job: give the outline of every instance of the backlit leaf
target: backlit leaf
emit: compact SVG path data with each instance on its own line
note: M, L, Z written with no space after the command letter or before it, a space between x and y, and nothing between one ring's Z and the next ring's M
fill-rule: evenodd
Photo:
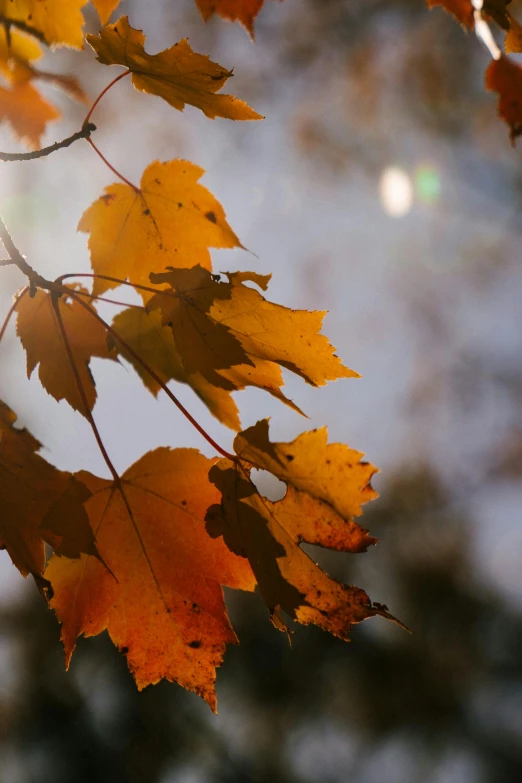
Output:
M255 19L264 4L264 0L196 0L197 7L200 11L203 18L206 22L213 14L218 14L224 18L233 21L239 21L248 31L253 38L254 32L253 26Z
M522 134L522 68L504 55L498 60L492 60L486 72L485 81L487 89L494 91L499 94L498 107L498 114L508 125L510 129L510 138L513 145L517 137Z
M120 3L120 0L91 0L92 4L95 8L100 18L102 25L106 24L112 13L117 7Z
M112 574L94 557L83 556L80 562L53 558L44 574L53 586L54 597L51 603L62 623L62 635L66 656L69 662L78 635L93 636L107 629L113 641L125 654L139 688L166 678L198 693L215 709L215 669L221 664L226 645L237 641L226 612L221 585L247 590L254 589L255 580L247 561L231 553L222 541L215 541L206 533L204 519L207 508L218 500L219 494L208 479L208 471L213 463L194 450L160 448L144 456L123 475L120 485L83 473L77 475L93 494L86 505L101 556L111 570Z
M16 416L5 403L0 402L0 547L6 548L15 566L26 576L30 573L37 577L43 573L45 563L44 540L52 544L58 553L73 557L79 557L81 552L96 554L94 539L82 502L89 496L88 490L69 474L58 470L36 453L42 445L25 429L15 428ZM67 525L63 525L63 519L67 519Z
M247 272L227 274L228 282L221 282L204 268L196 267L150 275L154 284L170 284L172 295L158 294L149 301L148 307L161 309L164 324L171 326L175 343L187 373L199 372L212 383L228 389L234 382L230 372L241 372L243 385L264 385L257 382L258 361L277 364L299 375L312 385L317 386L342 377L353 377L358 375L344 366L325 336L319 334L325 312L295 311L267 301L259 292L244 283L251 280L266 288L269 278Z
M187 103L202 110L208 118L222 117L235 120L263 119L245 103L231 95L216 95L233 73L213 62L206 56L193 52L186 39L180 41L172 47L154 55L147 54L144 49L145 37L141 31L130 27L127 16L123 16L116 23L107 26L96 36L89 34L85 37L97 54L97 58L102 64L126 66L132 73L132 79L135 89L161 97L176 109L183 110Z
M39 378L45 390L57 400L65 399L76 410L85 415L85 408L66 349L49 293L39 290L34 297L24 297L18 306L17 332L26 351L27 357L27 373L29 378L39 364ZM110 358L111 352L107 345L105 328L76 301L65 301L63 297L57 300L71 350L90 410L96 401L95 384L89 369L89 362L92 357Z
M59 119L60 115L57 109L47 102L31 84L26 82L16 84L10 89L0 88L0 122L7 121L10 125L15 135L30 148L36 149L40 146L41 138L49 122Z
M83 48L83 35L82 30L84 19L80 9L86 4L86 0L0 0L0 15L9 19L18 20L42 35L46 42L53 45L64 45L75 48Z
M229 427L235 430L240 429L239 413L236 405L229 392L210 383L198 372L188 375L184 370L181 358L176 348L171 329L162 325L159 311L150 312L144 309L130 308L117 315L112 324L115 330L138 355L146 360L147 364L165 384L172 380L190 385L216 418ZM147 388L156 396L161 387L134 357L116 342L116 347L124 358L131 363Z
M210 469L210 478L222 493L221 503L211 507L207 514L207 529L212 536L222 537L231 550L249 560L262 594L278 628L286 628L280 610L302 624L312 623L346 640L351 625L378 614L393 619L380 605L374 605L363 590L337 582L326 575L300 547L301 541L348 552L363 552L376 541L352 519L360 511L360 504L376 496L369 483L375 468L360 462L360 454L340 444L326 445L326 431L305 433L290 444L271 444L268 439L267 422L259 422L256 426L238 435L234 444L242 463L222 459ZM273 502L262 496L250 480L250 465L243 463L243 457L256 467L269 469L288 484L284 499Z
M154 162L143 172L139 193L128 185L117 183L106 188L105 193L85 211L77 228L88 233L92 267L95 273L113 276L144 285L150 285L149 275L151 271L159 272L170 266L183 267L199 264L211 269L209 247L224 248L241 247L239 240L226 221L224 210L211 193L198 182L204 172L201 168L187 161L174 160L164 163ZM94 293L98 294L118 284L99 279L94 282Z

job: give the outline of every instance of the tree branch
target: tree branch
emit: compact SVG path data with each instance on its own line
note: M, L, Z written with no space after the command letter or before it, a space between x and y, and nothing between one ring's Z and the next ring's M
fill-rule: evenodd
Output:
M85 123L81 130L67 138L42 149L24 153L8 153L0 152L0 161L8 162L11 161L26 161L45 157L62 148L68 147L76 141L80 139L88 139L92 132L96 130L96 126L91 123Z

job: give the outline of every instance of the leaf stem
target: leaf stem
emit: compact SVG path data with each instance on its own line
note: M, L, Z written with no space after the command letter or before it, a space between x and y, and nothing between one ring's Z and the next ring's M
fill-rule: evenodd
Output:
M22 291L17 294L13 303L10 309L7 314L1 329L0 330L0 342L2 340L6 330L11 318L17 307L19 303L22 299L27 293L31 289L27 285Z
M144 305L139 305L121 301L117 300L110 299L102 296L97 296L87 292L75 289L75 291L78 295L83 296L92 300L93 299L97 301L105 302L111 304L124 307L134 308L142 310L148 310Z
M120 74L107 85L98 96L95 100L88 112L86 116L83 124L85 125L90 122L90 117L104 95L119 81L130 74L131 72L129 69Z
M51 300L71 369L74 375L76 383L85 411L85 415L90 425L101 453L108 468L115 482L120 485L120 478L107 452L92 414L71 347L59 308L59 295L54 290L51 294ZM78 301L83 305L82 299L75 299ZM86 305L88 310L92 312L90 308Z
M228 452L219 445L193 417L162 380L147 363L146 361L142 359L120 335L117 331L106 322L80 298L76 294L71 288L68 294L90 313L94 318L100 322L111 336L120 343L125 350L137 361L150 376L162 389L187 419L210 445L219 453L226 458L234 462L238 462L238 457Z
M88 139L92 132L96 131L96 127L93 123L88 123L83 125L81 130L75 133L63 140L38 150L34 150L30 152L18 153L14 153L0 152L0 161L6 162L17 161L27 161L45 157L60 149L68 147L76 141L80 139Z
M56 281L61 283L64 280L71 277L77 277L97 279L101 279L117 283L119 285L124 285L129 286L137 290L141 290L157 294L176 297L177 296L175 292L169 289L157 289L123 280L119 278L104 275L89 273L71 273L60 276Z
M86 137L86 140L98 155L105 164L113 173L133 190L139 194L141 193L140 189L120 173L107 159L99 149L94 143L90 137Z

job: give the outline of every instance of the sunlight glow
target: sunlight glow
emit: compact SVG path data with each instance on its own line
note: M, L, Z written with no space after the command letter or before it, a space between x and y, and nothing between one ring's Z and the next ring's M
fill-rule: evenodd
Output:
M379 193L382 206L386 213L392 217L402 217L406 215L410 212L413 201L413 188L410 176L403 169L393 166L385 168L381 175L379 183Z

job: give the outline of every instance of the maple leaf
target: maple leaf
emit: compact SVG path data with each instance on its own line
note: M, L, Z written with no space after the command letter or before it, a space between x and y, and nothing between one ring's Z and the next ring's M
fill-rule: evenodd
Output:
M205 171L189 162L176 159L168 162L153 161L144 171L138 192L128 185L117 183L106 188L105 193L84 212L77 229L89 233L89 246L93 271L97 274L119 277L143 285L149 285L149 272L162 271L169 266L189 266L197 264L211 268L209 247L224 248L241 247L239 240L226 221L224 210L211 193L198 182ZM93 293L97 295L118 283L98 279L94 281Z
M450 13L462 24L472 29L474 25L474 10L471 0L426 0L428 7L432 8L441 5L446 11Z
M509 17L510 23L510 28L505 39L505 51L508 53L522 53L522 25L514 18L511 16Z
M35 39L16 30L10 30L8 40L5 28L0 26L0 73L10 84L19 84L35 79L40 79L54 84L79 102L86 103L87 98L78 80L73 76L41 71L32 65L44 55L40 45Z
M210 383L199 372L189 375L185 372L181 358L176 348L171 329L162 325L161 314L156 311L149 312L145 309L130 308L115 316L112 326L131 348L141 357L145 357L147 364L165 384L172 379L190 385L216 418L227 426L237 431L241 427L237 407L229 392ZM135 358L122 347L115 344L120 353L134 368L148 390L156 396L161 387Z
M97 58L102 64L126 66L132 73L132 81L135 89L161 97L177 110L183 110L187 103L202 110L207 117L213 119L217 116L235 120L254 120L263 118L242 101L230 95L217 95L232 73L203 55L193 52L185 38L172 47L154 55L147 54L144 49L145 37L141 31L130 27L127 16L122 16L117 22L104 28L98 37L90 34L85 37L97 54Z
M48 122L59 119L60 115L57 109L47 102L31 84L27 82L16 84L10 89L0 88L0 122L5 121L9 122L16 136L29 147L35 149L40 146L41 137L45 131Z
M57 401L64 399L76 410L86 416L84 400L80 392L64 341L57 316L52 303L52 295L39 289L33 298L25 296L18 305L17 331L27 355L27 374L29 378L39 364L39 378L43 386ZM76 301L68 301L63 297L56 300L70 348L89 409L92 410L96 400L95 384L89 369L89 362L92 357L111 358L112 351L107 344L105 328Z
M14 564L25 577L30 573L37 579L44 571L45 561L44 540L52 544L58 554L72 558L79 557L82 552L95 556L97 552L84 507L83 502L90 494L87 489L70 474L58 470L36 453L42 446L26 429L15 429L16 416L5 403L0 402L0 539L0 546L7 550Z
M106 24L112 13L117 7L120 3L120 0L91 0L92 5L94 6L99 16L102 25Z
M264 4L264 0L196 0L196 4L205 22L216 13L224 18L233 21L239 21L247 30L253 39L254 31L253 27L255 19Z
M82 29L84 21L80 8L85 5L86 0L0 0L0 16L6 19L10 19L22 22L30 29L40 33L48 44L57 46L62 45L80 49L83 45L83 36Z
M361 512L361 505L376 496L369 482L376 468L360 461L362 454L340 444L327 445L326 430L304 433L291 443L269 443L267 421L263 421L235 437L234 447L242 461L238 464L224 458L211 468L209 476L222 493L221 503L211 507L207 513L207 530L213 537L221 537L233 552L248 559L275 625L286 630L281 611L302 624L312 623L346 640L351 625L375 615L381 615L393 619L380 605L373 605L365 592L359 588L342 584L327 576L300 547L301 541L346 552L363 552L376 541L352 519ZM284 499L272 502L261 496L250 479L250 466L269 470L288 485Z
M486 71L485 80L487 89L494 91L499 94L498 109L498 114L508 125L510 129L510 138L513 146L518 136L522 134L522 68L505 56L501 56L499 60L493 60Z
M5 27L0 27L0 73L11 83L26 81L32 78L34 72L30 64L44 56L41 46L35 39L16 30L10 31L8 40Z
M176 269L160 274L150 274L153 284L169 284L173 290L169 296L160 292L148 301L149 309L158 308L162 314L163 324L171 327L176 346L187 374L201 373L209 382L229 390L243 388L248 385L263 388L293 406L280 392L281 375L270 373L270 365L279 365L299 375L308 383L316 387L342 377L354 377L358 374L344 366L325 336L319 334L325 313L293 310L267 301L259 292L244 283L251 280L265 290L271 277L248 272L227 273L228 282L220 282L210 272L198 266L191 269Z
M198 693L215 709L215 668L221 664L226 644L237 642L226 612L221 585L252 591L256 583L247 561L231 553L222 541L213 540L206 532L204 519L207 508L218 500L219 494L208 479L208 470L216 460L209 460L193 449L159 448L143 457L123 475L119 485L84 472L77 475L93 494L86 504L101 556L111 569L113 575L93 556L83 556L80 561L52 558L44 576L52 583L54 595L51 604L62 624L62 638L68 664L78 635L93 636L107 629L112 640L125 653L139 689L166 678Z

